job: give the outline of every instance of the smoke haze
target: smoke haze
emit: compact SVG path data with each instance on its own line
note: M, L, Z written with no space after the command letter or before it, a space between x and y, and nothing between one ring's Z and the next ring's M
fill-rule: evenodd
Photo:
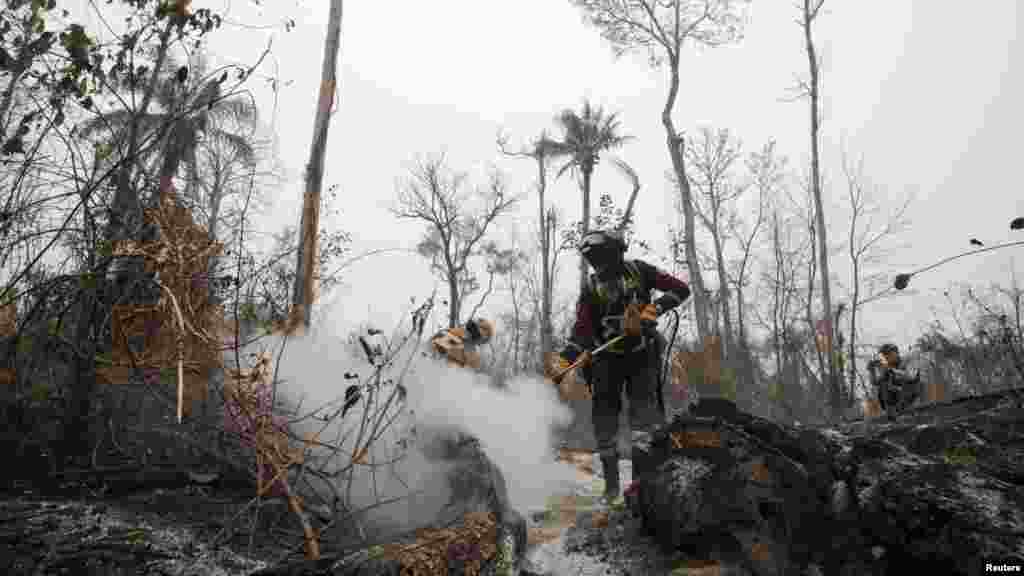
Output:
M331 446L314 448L307 460L334 470L344 469L352 459L360 429L364 429L362 446L376 419L392 423L372 446L367 459L378 466L356 466L353 474L343 474L332 481L339 494L359 510L394 498L402 501L375 507L370 517L403 528L417 527L436 519L451 497L447 476L452 464L428 459L416 444L403 446L401 440L414 425L421 439L435 432L458 430L476 437L507 480L510 506L524 514L544 507L549 497L574 482L575 469L554 459L554 429L572 424L570 408L560 403L554 388L539 377L516 376L508 379L505 391L490 386L488 377L452 367L423 355L424 343L415 351L410 343L383 371L383 383L371 399L368 394L344 416L326 423L315 419L341 409L348 385L368 382L373 372L360 345L349 338L355 328L327 322L300 338L267 337L251 351L268 350L279 360L277 399L291 414L293 432L301 438L319 432L318 441ZM320 480L298 490L314 490L321 495L330 495L330 490ZM405 407L401 407L395 389L400 377L406 391ZM363 424L368 401L372 418ZM393 394L392 406L385 411L381 408ZM358 379L346 379L345 374L359 374Z

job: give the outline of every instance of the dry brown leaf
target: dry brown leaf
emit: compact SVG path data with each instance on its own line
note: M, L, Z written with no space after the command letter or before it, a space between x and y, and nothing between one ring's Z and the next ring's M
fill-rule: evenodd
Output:
M157 306L142 306L120 311L128 314L115 314L112 321L134 323L137 331L156 320L160 329L151 332L140 355L126 350L125 331L113 330L112 354L115 366L99 367L100 374L108 383L119 384L127 381L131 371L122 368L133 366L176 369L182 381L181 399L183 411L196 401L205 399L208 393L206 387L209 371L220 365L220 340L211 336L222 315L218 307L211 305L207 288L196 288L193 278L208 271L210 259L222 250L222 245L211 241L205 229L195 223L189 210L174 202L173 191L167 188L158 207L144 211L144 218L148 223L156 225L160 232L155 241L144 243L125 241L115 243L112 251L115 256L142 256L147 270L157 273L169 293L163 293ZM184 331L177 320L175 306L181 311ZM183 349L184 359L178 359L179 342Z
M759 460L753 463L751 470L751 479L756 482L763 484L770 484L772 481L772 477L770 469L765 464L763 461Z
M687 576L720 576L722 572L721 566L719 562L711 560L686 560L679 564L677 568L672 573L677 573Z
M877 399L871 398L865 398L863 402L863 410L866 418L876 418L881 415L881 408Z
M772 556L770 547L763 542L755 542L751 547L751 558L758 562L767 562L771 560Z
M537 527L528 529L527 538L527 542L529 546L552 541L558 539L564 529L563 527L557 526L553 526L551 527Z
M16 302L10 302L0 306L0 338L6 338L14 336L17 332L17 309Z
M712 335L705 337L703 349L699 351L689 351L683 350L676 353L673 357L671 364L672 379L674 387L686 389L689 385L688 372L690 368L699 368L703 376L703 385L708 386L719 386L721 382L721 371L722 349L720 337Z
M948 388L945 383L937 382L929 382L926 386L926 395L925 402L934 403L944 402L948 396Z
M669 434L674 448L681 449L697 447L722 447L722 442L721 435L718 431L710 430L692 431L674 432Z

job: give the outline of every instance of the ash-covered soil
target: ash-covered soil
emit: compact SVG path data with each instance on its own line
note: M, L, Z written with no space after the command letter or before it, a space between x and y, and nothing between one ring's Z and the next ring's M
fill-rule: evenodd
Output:
M264 536L255 538L250 548L245 514L238 515L247 502L241 497L217 496L201 487L184 487L175 489L152 489L116 498L106 498L89 494L73 496L43 495L31 490L8 491L0 496L0 573L15 576L79 575L114 576L243 576L263 567L287 551ZM234 519L237 533L223 530Z
M558 459L575 465L579 473L573 493L554 496L546 509L528 515L530 544L524 567L524 575L551 576L573 575L588 576L636 576L668 574L680 568L695 568L687 573L698 574L705 563L679 554L670 557L663 552L644 530L639 520L624 504L610 507L603 505L600 500L604 487L600 462L587 450L563 451ZM632 463L625 459L619 461L620 477L623 486L628 486L632 479Z

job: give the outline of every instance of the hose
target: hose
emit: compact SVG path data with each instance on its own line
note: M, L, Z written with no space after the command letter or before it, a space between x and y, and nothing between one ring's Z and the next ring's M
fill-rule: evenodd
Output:
M670 310L674 317L674 321L671 338L668 343L664 352L664 359L662 362L662 369L660 372L660 378L658 400L660 409L664 415L665 412L665 403L664 394L666 379L670 369L669 365L671 356L671 351L677 336L680 320L679 310L675 309Z

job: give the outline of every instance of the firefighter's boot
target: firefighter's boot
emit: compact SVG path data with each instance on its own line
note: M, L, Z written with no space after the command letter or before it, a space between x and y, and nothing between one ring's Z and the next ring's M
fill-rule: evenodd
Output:
M620 485L618 459L618 454L601 454L601 464L605 482L604 499L608 505L613 504L620 496Z

